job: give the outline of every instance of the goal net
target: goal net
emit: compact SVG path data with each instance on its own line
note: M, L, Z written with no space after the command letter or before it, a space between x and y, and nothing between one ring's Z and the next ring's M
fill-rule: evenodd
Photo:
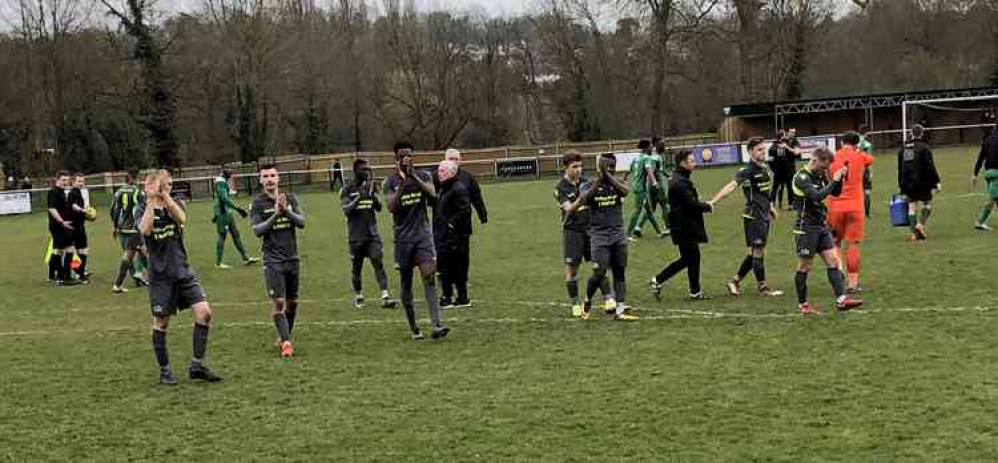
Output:
M910 129L917 124L923 126L926 130L925 136L930 143L942 145L963 144L979 144L995 126L998 109L998 95L945 98L906 101L902 103L902 132L904 140L910 139Z

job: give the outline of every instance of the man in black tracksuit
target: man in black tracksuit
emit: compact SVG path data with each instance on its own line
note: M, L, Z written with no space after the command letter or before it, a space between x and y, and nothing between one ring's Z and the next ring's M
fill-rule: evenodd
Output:
M670 207L669 218L673 242L678 246L680 257L662 270L659 274L651 279L650 288L653 296L659 298L660 292L666 281L686 268L689 284L689 298L694 299L708 299L700 285L700 256L699 245L708 241L702 214L713 211L713 205L700 201L696 188L691 179L692 172L697 166L695 158L690 150L682 150L676 154L675 161L676 169L669 181L669 203Z
M488 222L488 213L479 184L475 176L470 172L460 167L462 156L459 150L451 148L445 152L445 160L453 162L458 166L456 177L457 181L463 184L468 193L470 204L477 215L480 223L484 225ZM457 280L468 282L469 274L470 264L460 266L455 270L459 272L456 276ZM474 232L469 219L469 228L467 229L470 255L470 235ZM440 179L435 176L434 181L438 190L441 188Z
M442 161L437 172L437 179L440 183L439 197L434 212L433 230L435 246L438 258L438 274L442 291L440 307L470 307L467 289L467 271L469 264L469 238L471 234L471 199L468 189L458 176L458 165L452 161ZM456 288L457 297L453 299Z
M783 194L786 193L788 206L792 207L793 197L791 190L791 184L796 168L797 161L800 157L801 152L799 148L800 143L796 136L796 129L791 129L789 135L781 130L775 142L771 144L769 151L770 160L769 164L774 176L773 180L774 185L771 191L771 201L777 205L778 209L782 210Z
M926 239L925 225L929 219L932 209L933 190L938 190L940 185L940 178L934 164L932 149L925 140L924 127L916 124L912 129L912 137L898 153L898 184L900 192L908 198L909 202L908 218L911 232L908 237L908 242ZM922 205L921 213L916 215L918 203Z

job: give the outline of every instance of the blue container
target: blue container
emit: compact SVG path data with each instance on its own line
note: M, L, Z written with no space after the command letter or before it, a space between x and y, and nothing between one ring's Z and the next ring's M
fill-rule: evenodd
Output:
M889 205L889 213L892 226L897 227L909 226L908 213L908 201L905 197L897 195L892 195Z

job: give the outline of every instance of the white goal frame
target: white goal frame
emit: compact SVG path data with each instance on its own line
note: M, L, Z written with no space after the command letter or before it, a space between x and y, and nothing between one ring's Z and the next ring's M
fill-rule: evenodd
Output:
M913 106L928 105L939 103L947 103L973 101L996 100L995 108L998 108L998 95L984 95L982 96L958 97L943 98L904 100L901 105L902 113L902 137L903 143L909 139L909 131L907 118L909 105ZM992 126L996 124L970 124L966 125L962 125L935 127L926 127L927 130L936 130L957 129L976 128Z

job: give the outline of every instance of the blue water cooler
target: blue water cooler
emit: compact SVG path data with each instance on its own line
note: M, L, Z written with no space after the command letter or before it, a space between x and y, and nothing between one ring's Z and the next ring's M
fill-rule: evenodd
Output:
M896 195L892 195L889 204L889 214L892 226L897 227L909 226L908 213L908 208L909 202L904 196Z

